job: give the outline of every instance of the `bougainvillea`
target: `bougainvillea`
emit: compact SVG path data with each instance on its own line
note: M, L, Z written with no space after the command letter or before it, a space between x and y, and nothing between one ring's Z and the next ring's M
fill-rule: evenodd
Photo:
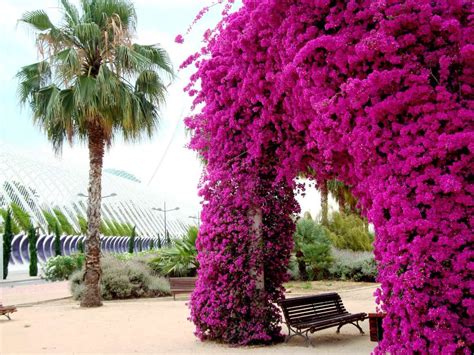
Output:
M202 226L198 240L200 270L196 289L191 298L191 315L199 337L239 344L268 343L280 339L280 318L273 302L282 296L294 225L289 215L299 210L294 198L296 176L303 174L319 182L335 177L351 186L363 212L376 228L375 254L379 267L380 288L376 300L388 315L384 320L384 338L375 351L382 353L467 353L474 342L472 329L474 317L473 243L474 91L474 19L472 1L452 0L376 0L245 0L238 11L226 14L216 30L206 33L207 47L184 64L195 62L198 68L188 89L200 111L186 121L193 134L190 146L199 152L207 164L201 186L203 199Z

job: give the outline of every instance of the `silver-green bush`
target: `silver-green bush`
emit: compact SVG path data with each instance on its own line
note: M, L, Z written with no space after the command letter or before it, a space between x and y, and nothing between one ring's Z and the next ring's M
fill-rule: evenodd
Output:
M159 276L154 275L152 270L142 260L136 261L134 259L120 260L115 256L107 255L102 258L101 263L102 271L101 286L100 284L102 298L106 300L146 297L155 297L169 295L169 282L165 279ZM74 299L80 299L84 290L83 283L83 270L74 274L71 278L71 291Z

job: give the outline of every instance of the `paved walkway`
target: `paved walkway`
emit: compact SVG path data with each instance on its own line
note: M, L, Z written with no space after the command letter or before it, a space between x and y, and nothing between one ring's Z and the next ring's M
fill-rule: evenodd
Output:
M71 296L69 289L69 285L68 281L56 282L43 282L36 284L32 284L29 282L16 281L7 283L3 281L0 285L0 302L5 305L14 305L19 306L66 298Z
M323 330L312 335L314 347L306 347L301 338L294 338L288 343L265 347L255 347L235 348L212 342L199 342L193 334L194 326L187 319L189 313L184 296L174 302L171 297L164 298L104 302L104 306L99 308L85 309L79 307L78 303L70 299L44 303L28 307L20 307L17 313L13 314L12 321L0 320L0 354L27 353L62 353L66 354L77 353L111 353L194 354L316 354L371 354L376 344L369 341L367 320L361 323L366 335L360 335L357 329L350 325L343 327L340 334L335 333L335 328ZM366 287L345 292L341 295L349 312L371 312L374 307L373 292L375 287L370 288Z

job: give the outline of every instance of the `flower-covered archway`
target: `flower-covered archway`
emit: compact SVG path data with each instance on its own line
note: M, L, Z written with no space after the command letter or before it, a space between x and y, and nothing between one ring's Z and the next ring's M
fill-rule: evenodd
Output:
M191 298L191 315L199 337L239 344L272 342L280 338L280 317L273 301L282 297L294 226L290 215L298 211L295 177L302 173L318 181L336 177L351 187L363 211L376 228L375 250L381 286L376 299L388 314L384 321L384 338L376 351L398 353L418 351L433 353L467 352L474 341L471 329L474 310L472 275L473 185L468 183L472 178L474 139L474 15L471 1L425 0L412 1L244 0L241 10L226 15L215 31L206 33L208 44L202 51L207 57L192 56L185 65L196 61L198 69L192 80L201 86L189 89L201 111L186 121L193 134L191 145L207 162L201 188L204 201L198 246L200 267L197 287Z

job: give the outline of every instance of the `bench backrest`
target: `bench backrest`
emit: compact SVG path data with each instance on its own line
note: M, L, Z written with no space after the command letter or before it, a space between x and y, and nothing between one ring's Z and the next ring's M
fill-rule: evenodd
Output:
M318 295L299 297L282 300L278 302L282 309L286 320L291 325L321 319L321 320L348 313L345 308L340 297L337 293L327 293Z
M195 288L195 284L197 279L196 277L179 277L175 278L170 278L169 280L171 289L188 289L192 290Z

